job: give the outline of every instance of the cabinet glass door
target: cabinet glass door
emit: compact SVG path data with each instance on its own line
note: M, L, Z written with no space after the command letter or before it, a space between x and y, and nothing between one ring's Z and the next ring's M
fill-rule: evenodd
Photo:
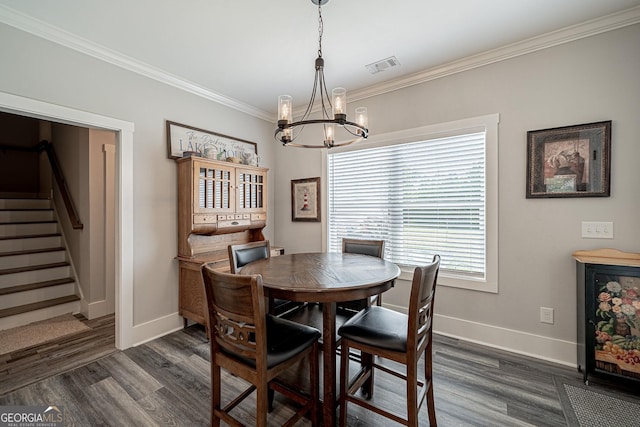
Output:
M232 183L233 170L231 169L201 164L196 164L197 178L196 186L197 204L196 212L205 212L210 209L214 209L218 211L233 211L233 206L234 202L233 198Z
M243 170L239 170L237 176L238 198L238 212L245 211L264 211L264 193L265 177L264 173Z

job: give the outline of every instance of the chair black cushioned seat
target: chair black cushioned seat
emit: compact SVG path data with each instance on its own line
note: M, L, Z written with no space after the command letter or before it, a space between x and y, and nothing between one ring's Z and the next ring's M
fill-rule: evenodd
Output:
M389 309L377 306L371 306L361 311L342 325L337 333L342 337L365 344L397 351L405 352L407 348L407 330L408 316Z
M321 333L315 328L274 316L270 314L266 316L267 338L267 367L270 368L288 359L309 347L321 336ZM256 364L255 359L245 358L224 350L227 353L245 362L255 368Z

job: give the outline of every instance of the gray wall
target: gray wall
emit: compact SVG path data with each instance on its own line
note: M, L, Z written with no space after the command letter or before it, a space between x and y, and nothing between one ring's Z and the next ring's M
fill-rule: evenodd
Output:
M638 225L640 173L635 165L640 155L638 110L640 103L640 25L635 25L371 98L359 103L369 108L371 133L382 133L499 112L499 294L493 294L442 287L438 290L436 329L452 335L568 363L575 363L575 265L570 254L576 250L607 246L639 252L640 232ZM323 250L322 224L290 222L290 180L323 175L323 154L310 150L286 149L272 142L274 125L118 68L0 24L0 54L5 59L0 70L0 91L135 123L133 155L134 231L134 325L159 323L158 335L179 324L177 313L176 215L176 168L166 153L165 119L175 121L257 142L264 166L269 167L269 222L264 234L276 245L284 246L287 252ZM592 122L613 119L612 197L605 198L525 200L526 132L530 130ZM580 222L584 220L614 221L615 240L600 241L580 239ZM407 283L400 282L384 301L399 308L405 303ZM540 324L539 306L556 308L555 325Z
M499 112L499 294L442 287L438 289L435 329L444 333L568 363L575 363L576 319L575 295L576 289L575 263L570 254L577 250L609 247L640 253L640 169L637 165L640 154L640 79L640 25L634 25L378 96L356 103L368 107L371 134L378 134ZM525 199L526 163L526 131L594 122L612 120L612 190L609 198ZM276 241L290 252L322 250L322 225L315 223L292 223L290 219L289 185L291 179L322 176L322 154L314 151L279 147L277 151L276 214ZM614 240L581 239L581 221L613 221ZM400 282L384 299L385 303L399 307L406 306L408 283ZM540 306L555 308L555 324L539 323Z
M116 212L105 212L106 207L114 205L113 194L108 193L106 179L115 180L114 171L107 170L103 146L116 146L116 136L114 132L53 123L51 127L52 143L80 221L83 225L83 229L73 229L66 208L57 184L54 185L54 200L64 235L83 296L81 312L90 319L113 313L115 294L107 269L114 270L114 265L105 261L105 247L113 248L114 234L106 235L105 223L107 215L113 217ZM111 187L116 183L110 182Z
M142 341L181 326L181 318L177 315L178 297L177 238L177 178L175 161L167 158L165 120L170 120L256 142L263 166L272 166L272 125L263 121L196 96L119 68L7 26L0 23L0 55L3 59L3 65L0 69L0 91L134 123L133 220L133 265L133 326L144 326ZM270 219L265 230L267 237L273 238L273 225ZM273 178L273 167L268 178Z

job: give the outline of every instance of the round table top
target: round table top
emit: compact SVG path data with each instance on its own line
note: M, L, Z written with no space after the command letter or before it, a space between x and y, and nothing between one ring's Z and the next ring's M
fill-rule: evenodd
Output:
M282 255L256 261L243 266L239 274L247 275L258 274L262 275L264 287L268 289L272 296L297 301L322 302L336 302L360 299L386 291L392 286L394 281L401 273L397 265L379 258L365 255L346 253L300 253Z

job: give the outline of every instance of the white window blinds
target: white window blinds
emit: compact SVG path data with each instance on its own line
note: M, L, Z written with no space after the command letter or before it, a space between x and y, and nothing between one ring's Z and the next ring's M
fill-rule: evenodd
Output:
M485 131L444 138L328 154L328 250L334 252L340 252L342 237L381 239L386 241L385 259L404 265L422 265L430 261L435 253L442 255L441 270L482 280L486 275L485 166Z

